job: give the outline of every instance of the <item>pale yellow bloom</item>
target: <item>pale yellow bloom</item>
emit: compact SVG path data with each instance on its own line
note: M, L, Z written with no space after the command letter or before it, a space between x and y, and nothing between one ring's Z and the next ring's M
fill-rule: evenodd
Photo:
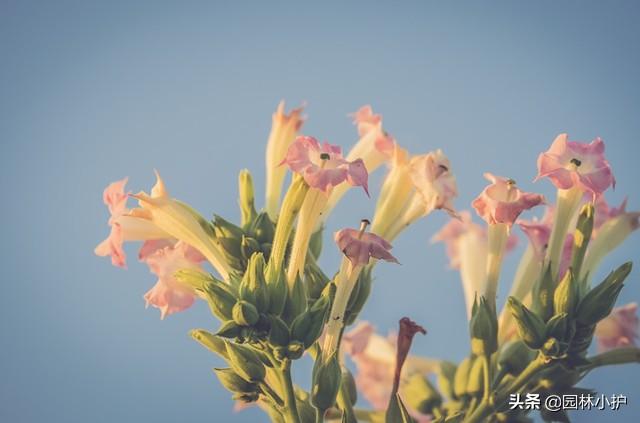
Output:
M281 165L289 147L296 137L300 128L303 124L302 107L294 109L287 115L284 111L285 104L283 100L273 115L271 131L268 140L266 152L266 202L265 209L273 221L275 221L279 210L282 185L287 171L287 167Z
M216 245L214 239L205 230L206 221L188 206L170 197L158 172L156 172L157 181L151 191L151 195L141 192L132 196L139 200L140 208L132 209L129 215L135 218L144 219L150 222L158 228L171 236L188 244L195 248L206 258L225 280L228 280L230 269Z

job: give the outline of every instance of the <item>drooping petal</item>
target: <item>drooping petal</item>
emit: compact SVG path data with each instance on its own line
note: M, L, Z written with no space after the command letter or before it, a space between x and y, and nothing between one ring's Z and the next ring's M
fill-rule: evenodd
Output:
M365 265L369 263L370 258L380 259L391 262L398 263L397 259L388 251L392 248L388 242L376 234L363 232L359 230L349 228L345 228L335 233L335 240L339 248L351 262L353 266Z

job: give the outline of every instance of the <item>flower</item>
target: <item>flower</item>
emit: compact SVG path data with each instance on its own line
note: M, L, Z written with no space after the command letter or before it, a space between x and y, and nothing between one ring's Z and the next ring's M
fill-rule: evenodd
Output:
M200 263L203 258L200 254L196 252L186 243L179 241L173 246L165 246L144 258L152 273L158 275L158 280L154 287L147 292L144 297L147 306L151 305L161 310L161 320L173 313L185 310L195 302L196 294L192 288L180 283L174 276L177 271L183 269L201 269Z
M152 240L168 238L168 234L148 221L128 216L129 210L127 206L128 193L126 193L124 188L129 178L127 178L114 182L107 186L103 193L103 201L108 208L111 215L108 222L111 228L109 236L96 247L94 251L97 256L110 256L113 265L120 267L126 267L126 255L123 249L123 242L137 240Z
M266 204L265 208L270 217L275 220L279 209L282 184L286 174L286 169L282 168L280 164L288 149L295 139L304 121L303 112L303 107L294 109L287 115L284 111L285 106L284 101L280 101L276 111L273 115L272 122L272 127L267 144L266 155Z
M615 180L610 166L604 155L605 146L601 139L597 138L588 144L574 141L568 141L568 134L561 134L556 137L549 150L539 155L537 164L538 172L536 180L547 176L558 189L566 190L576 187L592 195L594 199L600 195L610 186L615 186Z
M443 209L447 211L451 214L456 214L452 203L453 199L458 195L456 179L452 172L450 162L441 149L425 154L413 157L410 164L411 169L410 173L411 179L422 201L426 214L435 209Z
M605 223L614 218L618 216L626 213L627 202L627 198L624 199L621 204L617 207L611 207L607 202L603 195L597 198L594 204L595 208L594 222L593 237L597 237L598 231Z
M343 335L342 349L352 360L356 364L357 372L354 378L358 389L375 410L385 410L391 397L396 361L396 347L398 337L392 334L386 337L377 334L374 327L369 322L361 321ZM400 383L400 393L403 389L403 382L407 380L409 376L416 373L425 374L435 372L438 366L438 362L409 354L402 369ZM417 416L415 410L410 410L413 416Z
M620 347L631 346L635 346L639 335L639 320L637 315L638 303L628 303L630 304L615 308L609 316L599 322L596 326L595 335L597 339L598 351L603 352Z
M514 180L496 176L490 173L485 173L484 176L491 182L472 203L472 205L480 217L482 217L489 225L503 223L511 226L522 212L538 205L544 202L544 197L538 194L523 192L516 186Z
M403 317L399 322L399 332L396 344L396 359L392 394L396 394L399 388L401 372L410 349L414 336L418 333L426 334L426 330L407 317Z
M489 254L487 229L472 221L471 213L465 210L460 212L458 216L449 220L431 239L432 243L441 242L445 244L447 254L449 258L449 265L451 269L459 269L463 286L467 317L471 318L471 312L475 296L485 291L487 259ZM512 232L507 239L505 251L509 252L514 249L517 243L517 238Z
M291 170L300 174L311 188L315 188L328 194L332 188L346 181L353 186L362 186L368 196L368 173L363 161L359 159L349 162L342 157L341 148L327 143L320 144L315 138L306 136L299 136L289 148L285 158L282 162L287 164Z
M152 223L175 239L183 241L198 250L213 266L226 281L229 277L230 267L214 243L214 238L207 233L208 223L192 209L188 206L170 197L163 181L158 172L156 172L157 181L151 191L151 195L141 192L131 196L139 200L140 208L132 209L129 215Z
M397 260L389 251L392 247L388 242L381 237L372 233L350 228L345 228L335 233L334 238L339 248L350 261L354 267L368 264L370 258L374 258L396 263L400 263Z
M355 112L351 114L354 123L357 127L359 136L363 136L372 131L377 129L381 125L382 121L382 116L379 114L374 114L371 105L364 105L359 109Z

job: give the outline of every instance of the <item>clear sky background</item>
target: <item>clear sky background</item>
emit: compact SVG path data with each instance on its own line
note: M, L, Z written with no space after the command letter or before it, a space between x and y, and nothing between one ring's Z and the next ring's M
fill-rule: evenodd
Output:
M602 136L619 185L607 198L616 204L629 194L631 209L640 209L640 140L640 4L634 1L442 2L321 2L229 2L93 1L2 1L0 5L0 173L2 234L0 316L0 422L252 422L266 420L258 409L233 414L230 394L222 389L210 369L221 363L186 335L192 327L216 328L204 304L160 322L158 310L145 310L142 295L156 281L145 266L135 261L135 246L128 247L130 270L124 271L93 255L93 248L108 232L101 191L109 182L129 175L131 190L150 189L154 167L161 171L172 194L209 216L212 211L236 220L236 174L244 166L254 172L260 202L264 180L263 153L273 111L280 98L292 105L309 102L304 132L348 148L358 137L346 114L369 102L384 116L385 127L409 150L417 154L441 147L450 158L461 189L457 206L464 209L485 184L481 173L489 171L515 178L523 188L554 196L549 181L533 184L536 158L561 131L583 141ZM408 315L428 328L430 334L415 341L415 352L434 357L463 358L468 348L466 317L458 274L447 269L443 245L430 245L429 238L447 219L440 213L421 222L397 240L394 251L402 266L379 265L374 293L363 314L383 332L396 328L398 318ZM631 421L640 414L640 371L637 365L594 373L582 384L606 394L628 394L630 404L617 413L594 411L576 416L577 422ZM329 221L328 233L371 215L375 202L354 189ZM608 260L600 272L631 258L640 264L640 236L635 236ZM621 296L621 304L640 299L639 270L634 270ZM338 251L327 240L323 263L329 274L339 265ZM517 259L514 253L505 268L500 299L504 299ZM296 367L297 379L308 384L310 370L307 362ZM381 174L371 181L375 194Z

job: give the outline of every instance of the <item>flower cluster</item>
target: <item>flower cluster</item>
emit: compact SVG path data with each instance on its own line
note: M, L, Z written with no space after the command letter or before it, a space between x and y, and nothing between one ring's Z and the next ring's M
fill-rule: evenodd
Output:
M616 184L600 138L590 143L571 141L562 133L538 159L538 180L546 178L557 188L557 202L551 203L541 195L521 189L513 179L485 173L489 183L470 204L482 223L474 222L472 211L456 209L457 183L450 161L440 149L412 155L382 126L382 117L366 105L352 115L359 139L344 156L340 147L300 133L304 122L302 106L287 113L282 102L275 112L266 155L265 207L256 209L253 178L247 169L239 173L240 218L237 224L217 215L210 221L188 205L170 196L160 173L149 193L126 191L127 178L109 184L102 198L109 211L109 236L94 249L97 256L109 256L113 265L126 268L125 242L142 241L137 257L159 278L144 296L145 303L159 309L161 318L186 310L200 300L220 323L216 330L194 329L190 336L224 361L224 367L214 369L221 384L232 393L238 409L252 403L262 408L273 422L300 423L339 420L345 422L459 422L526 421L528 410L504 408L509 396L529 387L544 397L576 391L575 385L591 370L605 365L640 361L637 303L614 306L632 265L624 263L598 284L592 284L602 260L640 226L640 212L627 210L627 201L614 208L606 202L604 192ZM378 262L398 263L390 243L416 221L441 209L451 218L431 239L445 244L451 268L460 271L469 326L470 354L459 363L409 353L415 336L427 331L409 318L400 319L398 333L383 338L369 322L357 320L373 288L371 278ZM343 258L326 274L319 265L327 217L352 187L360 187L369 200L369 175L385 165L387 170L370 221L363 218L358 227L339 229L333 239ZM519 229L528 240L505 302L497 296L506 254L515 249ZM308 392L293 383L292 364L306 353L314 360L311 388ZM540 409L543 419L567 421L567 416L554 410ZM372 408L366 410L357 401L358 390ZM545 207L542 218L523 215ZM600 354L588 356L593 338ZM283 188L288 171L291 175L289 187Z

